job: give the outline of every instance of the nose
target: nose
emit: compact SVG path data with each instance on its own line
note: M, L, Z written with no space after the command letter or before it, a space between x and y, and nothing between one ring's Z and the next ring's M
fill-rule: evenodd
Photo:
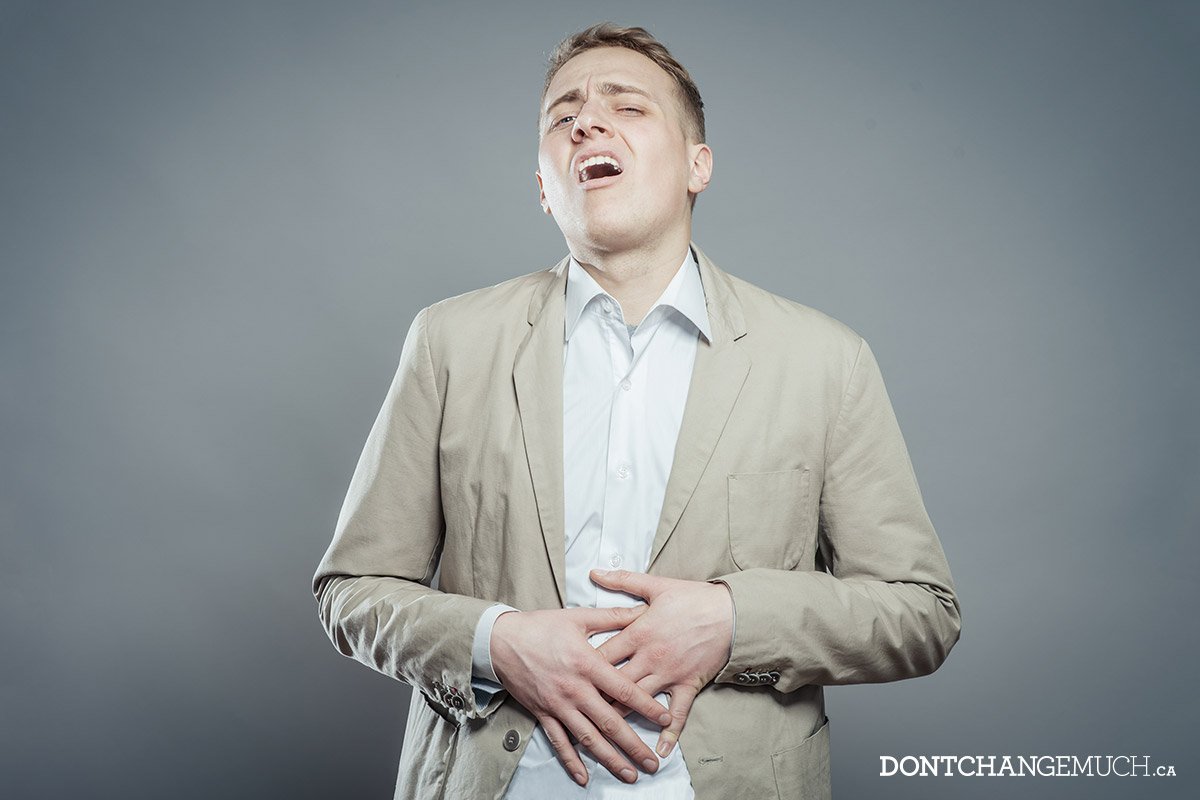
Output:
M572 127L572 138L576 143L580 142L586 137L601 135L608 135L611 131L610 124L603 114L598 104L586 102L579 111Z

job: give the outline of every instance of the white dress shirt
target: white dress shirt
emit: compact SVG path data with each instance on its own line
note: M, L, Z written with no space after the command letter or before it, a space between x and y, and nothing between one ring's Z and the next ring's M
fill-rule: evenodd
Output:
M627 326L620 305L571 257L566 284L563 387L563 439L566 581L566 607L611 607L639 605L640 600L596 586L588 576L593 568L645 572L659 518L686 402L699 335L712 339L698 267L690 247L680 268L639 325ZM676 746L653 775L639 771L637 784L623 784L585 750L578 751L590 775L587 787L579 787L564 769L541 726L536 727L505 795L508 800L540 800L544 798L602 798L653 797L668 800L689 800L695 796L680 748ZM515 609L499 603L485 613L476 628L473 651L476 699L481 708L499 687L490 659L490 634L498 615ZM626 720L652 750L662 727L633 712ZM615 633L594 634L588 641L595 647ZM656 697L666 707L665 692Z

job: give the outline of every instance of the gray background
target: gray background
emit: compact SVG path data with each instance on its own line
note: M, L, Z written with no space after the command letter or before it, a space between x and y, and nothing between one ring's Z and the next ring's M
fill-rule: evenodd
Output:
M648 27L692 70L706 101L716 176L696 208L695 239L724 269L847 321L875 348L963 600L964 636L941 671L905 683L828 690L837 797L1183 797L1198 790L1194 737L1200 454L1197 275L1200 14L1196 3L932 2L718 4L697 2L484 4L0 3L0 526L0 793L13 798L390 797L409 690L336 654L321 630L308 586L415 311L435 300L554 264L566 251L558 230L537 206L535 115L546 53L564 34L605 18ZM880 779L879 755L954 754L1144 754L1183 773L1175 779Z

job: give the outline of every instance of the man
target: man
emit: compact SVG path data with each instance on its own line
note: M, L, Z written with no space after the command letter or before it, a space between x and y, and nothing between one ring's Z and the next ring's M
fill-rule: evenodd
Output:
M406 338L397 373L356 469L334 538L312 582L323 623L339 651L414 687L395 796L471 798L615 797L784 798L829 796L829 743L821 686L896 680L934 672L957 640L961 621L950 572L923 503L878 367L866 342L843 324L724 273L691 242L691 208L712 177L700 95L686 70L647 31L604 24L571 36L554 52L542 99L537 177L542 205L564 234L570 254L554 267L434 304L419 312Z

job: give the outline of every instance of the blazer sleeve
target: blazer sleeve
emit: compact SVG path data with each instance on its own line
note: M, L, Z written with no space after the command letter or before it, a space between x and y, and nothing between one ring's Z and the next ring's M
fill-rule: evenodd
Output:
M787 693L808 684L828 685L887 682L935 672L958 639L961 626L960 607L943 550L923 504L917 481L876 360L866 342L861 339L828 441L819 513L818 540L821 558L829 571L794 571L758 568L720 576L733 595L737 623L730 661L716 678L716 682L770 685Z
M313 578L312 587L326 632L339 652L424 693L442 716L479 717L492 713L504 698L498 694L483 708L476 708L471 684L473 639L477 623L492 601L431 589L446 532L440 493L439 446L442 412L427 331L430 308L418 312L405 339L398 368L359 459L330 544Z

